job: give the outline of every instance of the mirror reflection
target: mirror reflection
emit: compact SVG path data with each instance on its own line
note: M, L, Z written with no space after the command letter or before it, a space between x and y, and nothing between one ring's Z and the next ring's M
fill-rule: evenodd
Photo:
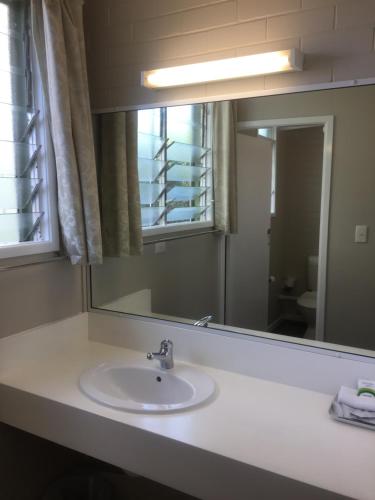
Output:
M217 328L255 330L293 338L324 341L348 346L375 349L372 313L375 296L375 263L371 226L375 218L375 150L372 143L375 118L369 105L375 98L374 85L217 102L96 115L96 131L105 262L92 268L92 306L113 311L160 318Z

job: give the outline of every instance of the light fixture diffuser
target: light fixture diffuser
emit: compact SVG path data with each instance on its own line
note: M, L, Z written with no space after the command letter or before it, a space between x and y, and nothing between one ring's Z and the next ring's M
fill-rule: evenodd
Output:
M303 63L303 54L297 49L285 50L211 61L172 67L143 71L141 74L141 82L143 86L150 88L163 88L190 85L216 81L233 79L285 72L301 71Z

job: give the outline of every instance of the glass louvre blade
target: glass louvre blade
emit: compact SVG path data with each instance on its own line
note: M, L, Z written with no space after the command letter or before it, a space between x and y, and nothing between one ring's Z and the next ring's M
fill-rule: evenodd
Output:
M167 192L167 201L191 201L204 193L207 188L205 187L195 187L175 186Z
M165 184L153 183L146 183L142 182L139 184L140 188L140 196L142 205L151 205L156 202L162 193L165 188Z
M149 134L138 133L138 157L149 159L155 159L155 158L162 148L165 142L161 137Z
M5 34L11 34L20 37L24 29L24 2L10 1L9 0L4 2L0 2L0 33Z
M0 141L22 142L26 132L35 119L36 112L28 111L25 107L15 106L8 104L0 103Z
M149 227L155 225L165 210L165 208L163 207L142 207L141 210L142 227Z
M31 239L39 224L43 213L39 212L37 213L24 213L0 214L0 244L14 244L27 241Z
M202 162L202 158L208 153L209 149L194 145L175 142L168 147L167 152L167 159L170 161L174 161L182 163L191 164L199 164Z
M143 158L138 158L138 176L140 182L152 182L156 179L163 169L166 163L166 162L159 160L154 160Z
M176 207L168 212L166 217L168 223L177 222L181 222L192 221L200 218L201 214L204 213L207 207Z
M201 177L207 173L207 169L204 167L199 167L187 165L174 164L167 172L167 180L177 182L194 182L198 181Z
M273 139L273 128L259 128L258 131L258 136L261 136L266 138Z
M28 100L25 83L25 75L20 75L18 74L0 70L0 102L8 104L12 104L20 106L27 106Z
M202 143L203 111L203 107L200 103L195 105L188 105L168 107L166 108L167 118L167 136L171 141L175 141L183 143L201 145Z
M0 210L6 210L13 209L20 210L24 209L30 202L33 196L39 188L41 183L41 179L33 178L34 179L24 178L0 178Z
M151 109L138 110L138 129L139 133L150 134L156 136L160 136L161 120L161 108L153 108Z
M25 70L26 65L25 58L25 54L23 42L21 35L17 36L11 33L8 34L0 33L0 69L4 70L9 71L10 67L18 68L19 71Z
M28 168L36 158L41 148L34 144L23 143L19 143L8 141L0 141L0 177L20 177L24 175L28 169Z

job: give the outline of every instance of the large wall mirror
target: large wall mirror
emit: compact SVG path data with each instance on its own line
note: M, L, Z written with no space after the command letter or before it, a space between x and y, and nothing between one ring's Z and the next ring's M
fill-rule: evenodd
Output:
M244 99L228 102L189 105L96 115L96 129L102 217L106 256L103 265L93 267L91 273L91 307L193 324L198 321L209 328L239 329L243 332L266 332L291 341L296 338L375 350L375 329L373 317L375 301L375 239L373 233L375 221L375 115L372 104L375 100L375 86L369 85Z

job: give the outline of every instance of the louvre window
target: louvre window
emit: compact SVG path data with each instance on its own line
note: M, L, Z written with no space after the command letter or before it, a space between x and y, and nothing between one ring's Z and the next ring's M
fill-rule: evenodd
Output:
M33 58L33 50L30 33L30 21L29 2L21 0L0 0L0 168L0 256L14 256L10 253L5 255L1 251L5 248L31 242L46 242L51 236L51 230L47 228L51 222L47 200L46 170L43 165L46 155L40 128L42 121L40 106L36 106L35 92L35 74L32 62ZM32 250L30 248L24 253L34 253L46 251L46 247ZM18 251L18 255L22 255L22 251Z
M142 110L138 112L138 167L141 203L142 207L142 228L163 227L170 226L172 230L177 225L211 221L212 181L211 156L208 121L209 106L204 104L171 107Z

